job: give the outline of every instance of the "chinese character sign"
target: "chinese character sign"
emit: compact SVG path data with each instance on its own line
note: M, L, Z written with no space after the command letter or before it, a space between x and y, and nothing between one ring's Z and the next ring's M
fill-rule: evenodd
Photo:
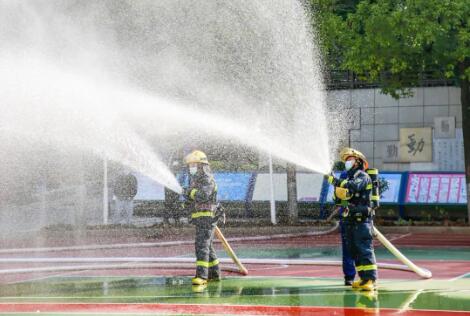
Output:
M463 133L461 128L455 129L456 137L454 138L433 138L433 158L434 162L438 164L439 170L444 171L456 171L465 172L464 153Z
M455 117L435 117L434 120L434 138L440 139L441 138L455 138L456 134Z
M467 204L467 199L465 177L464 173L454 174L417 173L410 173L407 186L406 203L449 204Z
M400 143L399 156L401 162L432 162L432 128L400 128Z
M400 144L397 140L392 142L385 142L384 144L382 156L384 162L399 162L399 150Z

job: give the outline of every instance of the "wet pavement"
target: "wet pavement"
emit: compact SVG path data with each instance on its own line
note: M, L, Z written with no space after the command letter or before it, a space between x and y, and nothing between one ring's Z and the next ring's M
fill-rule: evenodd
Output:
M94 304L98 303L125 304L190 304L276 306L343 307L377 309L395 309L402 312L410 310L470 311L470 276L451 281L447 280L381 280L377 291L372 293L361 292L342 285L341 280L324 278L254 277L228 277L220 282L209 283L207 287L200 288L191 286L189 277L71 277L52 277L47 279L2 286L0 290L0 303L17 303Z

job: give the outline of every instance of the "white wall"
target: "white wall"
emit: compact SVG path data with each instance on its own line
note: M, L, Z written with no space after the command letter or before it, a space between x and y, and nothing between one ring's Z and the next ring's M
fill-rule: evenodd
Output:
M323 175L308 173L297 173L297 193L298 201L319 201L320 197L321 188L323 181ZM268 173L261 173L257 175L253 196L253 201L266 201L270 200L270 181ZM274 192L274 197L276 201L287 201L287 174L273 174Z

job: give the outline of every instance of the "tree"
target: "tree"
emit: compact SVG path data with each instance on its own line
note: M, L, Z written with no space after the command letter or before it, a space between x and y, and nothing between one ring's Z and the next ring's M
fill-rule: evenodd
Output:
M355 72L360 79L370 82L379 82L382 91L397 98L401 95L411 95L410 87L419 85L423 75L434 78L453 78L461 88L462 120L464 141L468 208L468 215L470 220L470 6L467 0L366 0L358 1L310 0L321 41L327 67L334 67ZM340 12L340 8L355 1L355 7L347 6L348 12Z
M287 204L288 202L287 209L287 220L288 224L296 224L298 221L298 213L297 192L296 169L295 165L288 162L286 166L287 180Z

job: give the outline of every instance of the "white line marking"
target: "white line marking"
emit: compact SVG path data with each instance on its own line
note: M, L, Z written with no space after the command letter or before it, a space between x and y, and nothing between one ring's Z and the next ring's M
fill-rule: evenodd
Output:
M93 245L70 246L66 247L52 247L30 248L22 248L0 249L0 254L13 253L38 252L50 252L65 251L88 250L111 249L134 248L164 247L187 245L193 245L195 240L184 240L182 241L150 242L148 243L124 243L100 245L93 244ZM264 236L257 236L239 237L227 238L227 241L232 242L242 242L264 240L305 237L328 235L338 229L340 222L336 222L334 226L324 231L317 231L294 234L280 234ZM215 243L221 243L217 240L214 240Z
M466 278L465 277L470 275L470 272L466 272L468 273L463 274L448 280L448 281L453 282L451 281L455 281L462 278Z
M394 238L391 238L390 241L394 241L400 239L410 236L412 233L406 233L408 234L401 235Z

